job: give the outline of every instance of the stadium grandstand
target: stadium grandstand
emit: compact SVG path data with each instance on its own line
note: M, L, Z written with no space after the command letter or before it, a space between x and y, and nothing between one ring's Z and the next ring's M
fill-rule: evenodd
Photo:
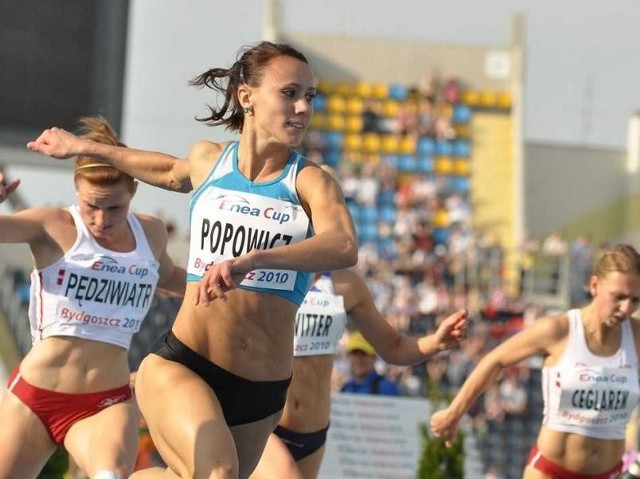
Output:
M591 260L603 242L638 239L638 147L619 149L525 142L523 132L523 100L526 53L523 17L512 18L510 39L503 45L440 44L387 38L283 32L276 21L278 1L267 2L265 38L291 43L306 53L320 80L314 103L315 114L301 149L308 159L330 166L339 177L360 238L360 256L357 268L366 278L378 306L393 326L406 333L430 332L442 317L462 306L469 308L473 326L463 347L410 369L380 365L387 375L399 384L405 396L438 402L452 396L481 356L498 343L544 313L581 304L588 299L584 287L590 273ZM506 372L504 378L471 409L465 428L465 478L482 479L488 471L499 471L505 479L520 477L528 452L537 434L542 412L540 363L530 362ZM30 260L26 247L3 245L0 249L0 379L4 378L30 348L31 340L27 316ZM131 347L130 364L133 371L174 319L180 301L158 296ZM24 138L5 126L0 147L5 168L13 162L28 164L33 158L15 145ZM577 188L567 202L563 183L570 174L583 186L597 179L605 188ZM640 139L640 116L629 122L629 145L637 145ZM345 353L336 358L336 383L346 379ZM31 206L17 194L10 205L12 212ZM177 235L174 248L184 262L184 239ZM114 11L109 18L117 26L122 13ZM336 460L328 449L327 461Z

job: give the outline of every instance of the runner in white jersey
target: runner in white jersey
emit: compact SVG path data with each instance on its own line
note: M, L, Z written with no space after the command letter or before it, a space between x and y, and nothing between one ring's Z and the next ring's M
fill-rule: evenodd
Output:
M124 479L133 471L137 450L137 414L130 387L127 354L132 336L138 329L148 310L157 285L175 294L184 294L185 270L175 267L166 252L167 237L165 225L159 219L131 214L128 208L137 188L134 179L105 163L79 156L74 175L78 204L67 208L52 207L27 209L9 216L0 216L0 243L27 243L34 258L29 309L33 346L10 376L7 391L0 404L0 478L35 479L56 447L65 447L79 467L92 479ZM118 145L115 134L104 120L87 118L81 122L86 138ZM1 177L0 200L4 200L19 185L17 180L7 186Z
M210 116L201 120L239 133L238 141L226 143L196 142L185 160L159 153L91 144L59 129L47 130L27 148L60 158L81 153L101 159L150 184L180 192L194 191L190 207L191 235L187 286L184 300L172 328L163 345L144 359L136 378L136 396L155 443L169 470L153 469L134 473L136 479L163 477L202 477L247 478L256 466L268 438L280 419L292 373L294 319L314 272L348 268L357 262L357 236L339 184L327 173L295 152L311 119L313 98L316 92L315 78L304 54L287 44L264 42L243 49L231 68L213 68L192 80L192 85L214 89L216 94Z
M501 370L534 355L544 355L543 383L544 419L524 472L524 479L615 479L621 471L625 444L625 427L638 403L638 352L640 348L640 324L632 316L640 306L640 255L632 246L621 244L602 252L596 262L589 284L592 300L586 307L556 316L543 317L493 350L481 360L447 409L435 413L431 419L432 430L438 436L444 436L449 444L456 433L460 418L483 391L496 381Z
M392 328L376 307L365 281L356 272L349 270L340 270L317 276L313 285L307 294L296 315L294 346L294 371L282 418L275 432L271 436L260 462L250 479L266 479L276 477L283 479L316 479L321 464L330 418L331 375L338 341L344 332L348 317L369 341L381 358L390 364L409 365L425 360L429 356L452 346L465 336L467 321L467 312L462 309L442 321L435 333L420 337L403 336Z

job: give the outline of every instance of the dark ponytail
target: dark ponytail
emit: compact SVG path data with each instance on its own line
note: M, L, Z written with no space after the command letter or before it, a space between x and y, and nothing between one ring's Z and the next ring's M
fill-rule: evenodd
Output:
M237 95L238 87L245 83L250 86L259 86L267 64L274 58L281 56L290 56L308 64L307 58L291 45L268 42L264 41L254 46L244 47L237 55L237 60L231 68L213 68L192 79L189 84L193 86L210 88L223 95L224 100L221 107L208 106L211 115L204 117L196 117L197 120L212 126L219 126L224 125L227 130L242 132L244 123L244 112L238 102Z

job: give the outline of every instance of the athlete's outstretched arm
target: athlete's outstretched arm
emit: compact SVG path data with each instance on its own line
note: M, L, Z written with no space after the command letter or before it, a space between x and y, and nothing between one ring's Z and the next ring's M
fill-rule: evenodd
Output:
M436 332L420 337L414 337L402 335L390 325L376 307L373 299L365 280L354 271L342 270L332 274L337 291L345 298L345 306L349 315L363 335L374 347L378 355L389 364L404 365L411 365L423 361L433 354L450 348L466 336L468 314L466 310L460 310L443 320Z
M181 192L187 192L192 189L190 179L188 162L163 153L135 149L99 143L88 139L81 138L63 129L54 127L43 131L38 138L27 143L27 149L58 159L66 159L77 156L89 156L108 163L120 170L148 184L169 190Z
M556 317L546 317L538 320L530 326L498 346L482 358L465 382L448 407L433 414L430 421L431 429L436 437L444 437L448 447L452 444L458 429L458 424L461 418L482 393L495 383L501 372L504 368L518 363L525 359L539 354L548 356L549 348L566 335L567 326Z

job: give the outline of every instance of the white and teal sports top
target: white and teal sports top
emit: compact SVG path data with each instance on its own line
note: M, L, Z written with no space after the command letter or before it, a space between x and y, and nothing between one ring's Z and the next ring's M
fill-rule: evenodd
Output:
M305 159L294 150L281 174L273 180L257 183L249 180L238 170L238 142L230 142L223 151L220 157L205 180L194 193L190 203L190 247L187 274L187 281L197 281L201 279L209 265L243 255L256 248L269 249L302 241L312 235L309 218L301 205L296 188L296 178ZM244 289L280 296L297 304L301 303L310 285L312 273L280 269L258 269L248 273L238 286Z

